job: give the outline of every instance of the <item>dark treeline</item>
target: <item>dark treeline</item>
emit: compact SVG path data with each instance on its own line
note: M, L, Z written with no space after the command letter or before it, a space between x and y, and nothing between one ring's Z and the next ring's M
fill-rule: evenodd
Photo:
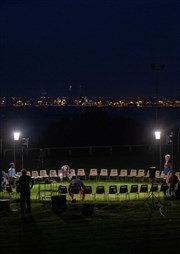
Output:
M139 109L135 108L127 109L117 109L90 107L74 107L48 108L22 109L13 109L9 111L1 111L0 131L1 147L1 164L6 167L13 158L13 149L16 145L16 157L20 168L22 161L22 153L21 140L17 141L15 146L13 140L13 130L17 130L21 132L21 137L29 138L29 148L24 150L24 158L25 166L32 168L42 168L49 165L56 167L58 161L63 159L66 164L68 159L72 163L72 157L76 160L76 156L82 159L84 155L91 156L91 148L85 149L75 149L79 147L91 147L95 146L106 147L105 149L101 148L93 149L93 155L103 156L107 156L111 155L111 147L113 152L113 156L121 156L121 164L122 162L122 156L131 156L130 159L135 158L141 166L144 161L148 166L155 162L158 166L160 154L160 143L161 145L161 155L163 160L164 154L169 153L173 155L174 165L179 165L180 142L179 117L179 111L164 110L159 112L159 121L161 124L162 138L160 142L156 140L154 135L156 119L155 118L154 109ZM168 132L173 129L173 142L169 143ZM72 164L77 165L80 163L76 161ZM117 160L113 158L114 166ZM124 164L126 166L127 160Z
M17 130L21 132L21 138L29 138L29 147L56 147L99 146L146 145L152 142L154 138L153 133L155 130L156 116L154 108L118 108L78 107L48 107L46 108L24 108L0 109L0 139L3 140L3 146L8 147L12 147L13 135L13 131ZM159 121L163 136L163 142L165 142L166 136L170 130L173 130L175 136L174 140L179 142L178 138L180 126L179 120L180 114L180 110L166 109L159 109Z
M42 132L40 137L39 142L42 146L48 147L57 146L94 146L101 146L135 144L139 144L144 142L144 134L145 129L142 123L123 116L115 117L111 116L106 112L99 108L87 108L82 114L71 117L65 117L54 123L50 125Z

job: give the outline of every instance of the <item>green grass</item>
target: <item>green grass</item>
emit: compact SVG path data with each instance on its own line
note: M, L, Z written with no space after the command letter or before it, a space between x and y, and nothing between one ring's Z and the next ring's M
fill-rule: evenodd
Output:
M87 186L91 186L92 188L93 195L89 194L86 195L85 198L84 202L108 202L113 202L117 201L119 202L127 199L128 200L147 199L147 197L151 195L150 194L151 182L144 182L140 181L136 182L112 181L108 181L110 180L105 181L85 180L84 183ZM50 201L52 195L59 195L58 190L58 186L62 185L66 186L68 189L69 182L67 181L62 182L64 183L56 182L52 184L41 184L35 183L31 191L31 200L34 201ZM140 186L143 184L147 184L149 192L147 194L141 193L130 193L130 189L133 184L138 185L138 189L140 190ZM19 195L14 189L13 192L9 197L9 193L0 193L0 198L8 198L10 197L12 201L19 198ZM96 191L96 187L103 185L105 188L105 195L100 194L95 196L97 197L94 199ZM118 195L114 195L112 194L108 195L110 185L116 185L118 190ZM128 187L128 195L123 194L119 194L119 190L121 185L127 185ZM155 193L158 198L163 198L164 196L163 192L160 192L160 187L161 183L158 183L158 188L159 192ZM70 198L68 194L66 194L67 203L68 202L70 202ZM80 201L80 196L75 194L75 198L79 201Z
M1 245L1 251L8 251L8 253L22 253L26 252L45 253L78 253L82 251L88 253L100 251L103 253L153 253L175 253L177 246L180 232L179 225L180 221L179 214L180 203L176 201L167 202L163 207L163 216L160 212L159 207L152 207L143 203L134 201L129 203L123 202L118 204L108 203L97 204L94 209L94 214L90 217L84 217L81 212L82 208L82 204L69 204L65 212L58 214L53 214L50 203L45 202L41 203L33 202L33 217L24 216L23 219L18 212L11 212L1 217L0 225Z
M54 253L79 253L83 252L88 253L98 252L105 253L160 253L177 253L180 230L180 218L179 214L180 206L180 201L164 200L161 196L158 202L151 203L151 199L143 199L137 200L131 197L130 200L118 201L111 200L107 201L102 200L94 201L94 213L90 217L82 215L82 209L85 203L91 203L89 200L72 204L68 200L66 210L59 213L53 213L50 200L42 200L39 202L37 198L38 184L32 190L32 216L25 215L21 217L19 211L12 211L8 213L1 213L0 225L1 253ZM104 184L106 189L112 183L119 186L125 183L85 181L86 185L92 184L94 190L97 184ZM11 208L18 208L19 204L12 201Z

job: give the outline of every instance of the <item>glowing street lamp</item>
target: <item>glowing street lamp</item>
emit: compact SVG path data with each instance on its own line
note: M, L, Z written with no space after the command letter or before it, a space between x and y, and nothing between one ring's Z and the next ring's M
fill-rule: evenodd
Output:
M14 139L13 149L14 159L14 163L16 163L16 157L15 152L16 148L15 150L15 145L16 141L18 141L20 137L20 132L15 132L13 133Z
M156 140L160 140L161 138L161 132L159 131L155 131L154 134L155 134L155 138Z
M20 132L14 132L14 141L18 141L20 137Z
M160 131L156 131L154 132L155 136L155 139L158 140L159 140L159 157L160 155L159 162L159 170L161 170L161 132Z

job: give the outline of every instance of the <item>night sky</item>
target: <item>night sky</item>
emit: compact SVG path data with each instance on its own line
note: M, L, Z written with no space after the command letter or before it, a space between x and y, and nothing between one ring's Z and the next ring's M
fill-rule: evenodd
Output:
M42 95L53 96L79 95L96 96L154 96L157 84L159 89L159 95L170 96L180 95L180 0L28 0L14 1L3 0L0 5L0 96L38 96ZM159 81L157 81L157 72L150 69L150 63L165 64L165 69L159 72Z

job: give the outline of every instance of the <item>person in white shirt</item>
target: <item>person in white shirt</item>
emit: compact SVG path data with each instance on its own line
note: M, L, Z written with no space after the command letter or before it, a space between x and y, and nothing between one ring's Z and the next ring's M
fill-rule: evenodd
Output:
M15 164L14 163L10 163L10 168L8 170L8 174L10 186L11 184L13 188L14 187L16 186L16 182L18 178L18 175L16 173Z

